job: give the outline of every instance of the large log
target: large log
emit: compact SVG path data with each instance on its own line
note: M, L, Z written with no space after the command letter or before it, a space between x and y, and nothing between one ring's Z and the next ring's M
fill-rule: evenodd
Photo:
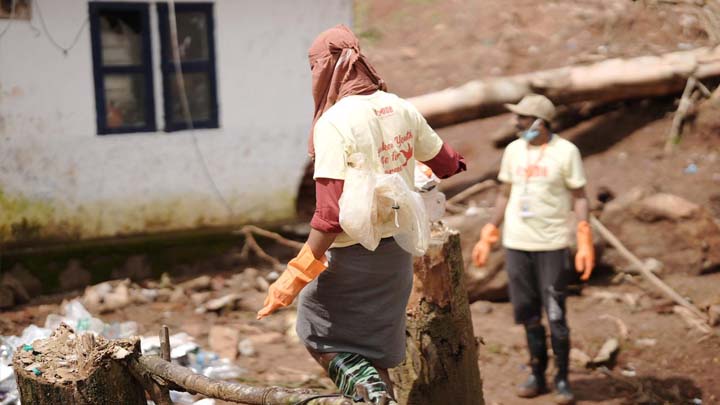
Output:
M450 228L458 230L460 234L463 257L464 258L465 278L464 282L467 290L468 299L470 303L480 300L499 302L507 301L509 297L507 289L507 276L504 271L505 255L503 250L499 245L491 252L486 265L482 267L476 267L473 262L471 253L474 246L480 238L480 232L483 226L490 218L490 210L484 210L472 215L459 215L443 217L442 221Z
M688 78L692 76L699 80L720 77L720 47L698 49L655 56L648 56L626 59L611 59L588 65L572 66L514 76L472 81L461 86L419 96L408 99L420 110L431 126L441 127L507 112L503 104L517 102L527 94L538 93L546 95L557 104L566 104L583 101L607 102L628 99L660 96L678 93L682 91Z
M484 404L477 354L477 343L474 337L470 312L464 283L463 260L460 245L460 234L445 228L434 233L426 256L414 258L414 284L407 310L407 345L405 362L390 372L396 387L396 395L400 404L416 405L433 404L477 405Z
M47 339L37 340L30 345L21 346L12 360L22 404L53 405L62 404L75 405L110 404L147 405L143 389L135 380L119 360L130 355L138 355L140 350L139 340L118 340L109 342L101 338L97 341L89 334L78 336L70 328L63 324Z
M291 389L279 387L262 387L208 378L189 369L166 361L156 356L141 356L130 360L130 366L137 374L154 376L172 384L176 388L204 395L211 398L251 405L283 405L299 403L311 405L362 405L351 400L351 399L336 395L320 395L310 389Z

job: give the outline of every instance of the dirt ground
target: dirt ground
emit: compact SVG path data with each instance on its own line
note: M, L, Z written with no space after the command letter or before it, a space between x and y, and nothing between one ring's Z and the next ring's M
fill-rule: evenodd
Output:
M661 297L647 284L639 280L616 282L608 270L600 269L580 295L570 296L568 304L568 317L572 332L572 346L594 357L607 338L619 336L618 328L612 320L604 319L609 315L621 319L628 329L628 337L621 342L619 354L609 371L584 369L573 362L571 376L579 403L608 404L712 404L720 402L720 338L705 336L687 327L681 318L672 313L668 300ZM244 296L237 308L216 313L197 314L188 296L173 301L129 305L119 310L95 315L107 322L134 320L139 322L141 335L155 335L161 324L169 325L171 333L188 332L205 349L210 349L208 334L213 326L226 326L239 331L241 338L250 338L256 353L250 356L239 355L236 362L246 370L239 380L255 384L313 388L323 391L332 390L332 384L297 341L293 333L294 309L285 310L263 321L255 321L255 312L262 304L264 293L241 282L243 271L232 274L214 275L213 289L207 298L220 297L229 293L240 293ZM552 403L550 395L530 400L520 400L514 396L514 387L528 372L523 328L513 324L510 303L495 303L480 301L471 305L475 335L482 338L478 359L483 379L486 404L539 404ZM0 325L0 334L19 334L26 325L33 323L43 325L47 314L60 312L60 298L73 298L76 294L68 294L63 297L46 297L28 306L4 313ZM684 294L695 299L708 299L717 294L720 273L699 277L668 277L664 279ZM261 270L262 275L270 270Z
M627 0L561 0L540 2L525 0L373 0L357 2L355 28L363 40L364 51L396 94L410 96L461 84L477 78L512 74L619 56L645 55L685 49L708 44L699 22L688 10L673 6L646 6L643 2ZM630 331L612 368L589 370L573 365L570 377L580 404L720 404L720 338L700 336L673 312L668 300L658 295L649 284L636 277L619 280L610 269L601 267L579 294L569 298L568 307L573 346L593 356L607 338L619 336L617 326L602 315L618 317ZM676 105L672 99L630 103L619 111L600 116L562 134L577 143L584 156L591 197L603 186L619 195L638 185L650 185L702 205L720 217L720 130L706 122L688 130L676 153L667 157L661 152ZM225 324L239 330L242 337L254 337L256 355L238 357L237 363L248 370L241 380L254 383L333 389L331 383L293 336L293 310L287 310L260 322L254 319L265 295L259 289L231 281L233 273L219 274L211 298L234 292L244 295L239 309L217 313L196 314L190 299L130 306L97 316L106 321L137 320L143 334L156 334L160 324L168 324L173 332L186 331L207 349L210 327ZM551 404L550 396L520 401L512 392L528 371L523 329L513 324L510 303L477 302L471 305L475 334L483 339L479 359L486 404ZM497 167L502 151L491 146L488 136L508 117L502 116L439 129L439 134L468 158L469 171L443 184L446 189L470 184ZM43 324L47 314L59 311L59 301L69 296L42 297L28 305L4 312L0 318L0 335L17 334L28 324ZM674 273L671 268L662 279L698 305L719 300L720 272L696 277ZM491 206L490 195L478 198L478 205ZM664 235L647 235L648 244ZM694 174L685 170L691 163L698 167ZM262 275L271 270L258 266ZM246 266L240 266L235 273L241 274Z

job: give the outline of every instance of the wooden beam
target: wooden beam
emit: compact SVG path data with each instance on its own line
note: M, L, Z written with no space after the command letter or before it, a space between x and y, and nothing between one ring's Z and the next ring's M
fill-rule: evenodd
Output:
M530 93L538 93L546 95L558 105L586 101L605 102L676 94L682 91L689 77L693 76L700 80L709 78L720 77L720 46L713 48L699 48L694 50L670 53L657 56L646 56L626 59L617 58L586 65L580 65L505 77L471 81L463 85L415 97L409 99L419 110L431 126L442 127L480 118L506 113L505 103L515 103Z
M310 390L300 389L289 389L278 387L259 387L243 384L212 379L196 373L189 369L166 361L156 356L139 356L136 360L138 365L138 369L157 376L184 389L212 398L233 402L252 405L282 405L293 404L302 402L308 405L358 405L350 399L338 396L331 397L319 395Z

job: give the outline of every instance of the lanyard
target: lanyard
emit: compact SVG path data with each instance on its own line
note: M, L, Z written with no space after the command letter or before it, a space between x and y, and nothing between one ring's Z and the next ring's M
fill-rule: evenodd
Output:
M552 137L540 147L539 155L531 165L530 162L530 144L527 145L526 150L526 160L525 175L524 188L524 192L527 193L527 187L529 180L531 172L537 166L544 156L545 151Z
M530 164L530 150L528 146L526 153L526 158L525 179L526 184L530 178L531 170L537 166L544 156L544 153L547 146L547 142L541 146L540 151L538 156L532 164Z

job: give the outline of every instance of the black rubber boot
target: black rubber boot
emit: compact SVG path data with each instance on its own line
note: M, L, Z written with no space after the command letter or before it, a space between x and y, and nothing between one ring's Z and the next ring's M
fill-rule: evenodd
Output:
M568 379L569 361L570 343L569 338L558 338L552 335L551 341L556 363L557 373L554 380L556 393L555 398L555 402L558 404L575 404L575 398L570 388Z
M530 357L531 374L525 382L518 387L517 396L525 398L531 398L547 392L547 386L545 376L548 361L546 339L545 328L540 324L534 324L526 327L527 340Z

